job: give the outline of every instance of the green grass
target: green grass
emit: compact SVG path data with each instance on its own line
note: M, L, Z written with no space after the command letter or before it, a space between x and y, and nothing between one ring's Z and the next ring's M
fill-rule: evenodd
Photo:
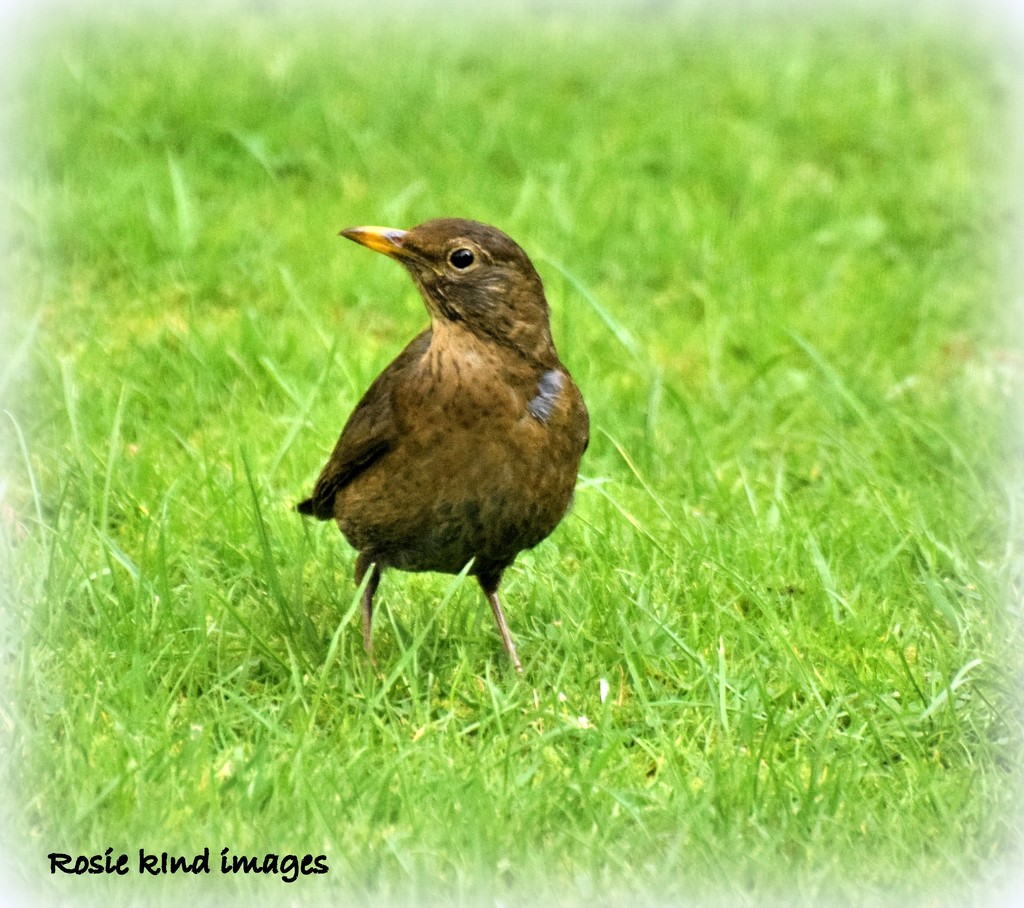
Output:
M703 903L968 902L1020 859L1021 511L1014 404L1024 390L1024 357L1003 265L1009 255L1011 82L997 46L961 22L864 12L851 16L538 12L475 21L432 7L389 17L237 6L184 23L152 13L94 13L41 20L2 100L7 171L3 179L2 558L5 759L12 845L26 877L52 896L94 898L255 893L279 903ZM295 515L358 394L426 320L422 305L401 268L335 238L339 228L363 222L407 226L443 214L498 224L529 250L547 284L556 339L590 406L593 431L572 513L554 535L507 573L504 601L527 673L514 676L475 583L438 575L387 574L378 595L376 671L363 657L351 552L334 528ZM289 884L256 876L158 879L47 876L47 852L99 852L138 851L327 854L330 873Z

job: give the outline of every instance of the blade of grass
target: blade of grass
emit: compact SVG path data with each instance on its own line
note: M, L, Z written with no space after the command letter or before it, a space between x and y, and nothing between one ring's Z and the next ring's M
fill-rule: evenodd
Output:
M273 554L268 528L264 519L257 489L246 452L243 448L240 452L252 503L254 522L257 530L263 561L265 576L272 600L276 606L281 619L286 643L288 650L292 676L296 691L301 691L303 687L301 680L303 675L310 670L303 647L299 644L297 620L283 591Z

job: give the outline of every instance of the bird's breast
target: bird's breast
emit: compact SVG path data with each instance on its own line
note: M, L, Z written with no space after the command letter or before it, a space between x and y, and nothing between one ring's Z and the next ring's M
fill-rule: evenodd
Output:
M421 423L429 415L453 432L479 430L488 425L496 427L513 421L526 411L527 401L524 397L525 380L517 363L510 363L485 346L463 345L456 348L435 342L418 363L414 379L403 386L403 399L397 402L400 412L412 422Z

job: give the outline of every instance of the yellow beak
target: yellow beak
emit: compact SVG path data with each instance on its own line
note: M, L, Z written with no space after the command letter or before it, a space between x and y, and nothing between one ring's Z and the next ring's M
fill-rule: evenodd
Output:
M339 235L358 243L370 249L396 259L409 258L408 254L403 247L403 241L408 231L399 229L376 226L358 226L342 230Z

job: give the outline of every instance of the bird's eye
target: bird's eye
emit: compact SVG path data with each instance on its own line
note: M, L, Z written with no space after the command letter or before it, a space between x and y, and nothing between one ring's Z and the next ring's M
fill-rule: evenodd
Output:
M462 270L467 268L474 262L474 254L470 249L464 248L458 248L449 254L449 262L456 268Z

